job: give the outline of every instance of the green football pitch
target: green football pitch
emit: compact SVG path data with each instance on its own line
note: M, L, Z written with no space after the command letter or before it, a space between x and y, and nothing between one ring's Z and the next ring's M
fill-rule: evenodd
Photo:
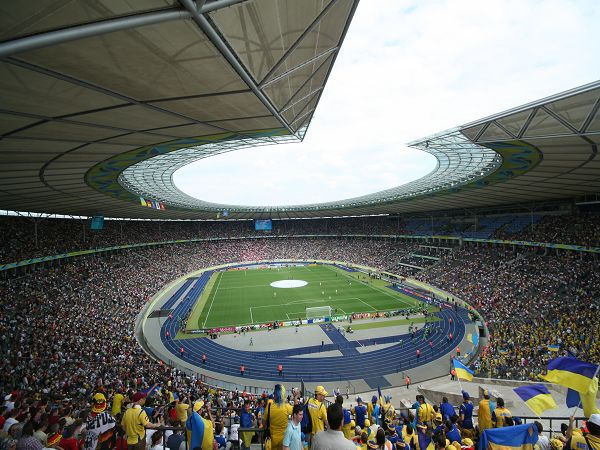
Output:
M333 266L320 265L240 270L232 270L214 273L195 306L189 318L187 330L228 326L246 325L282 321L306 319L306 307L329 306L339 314L397 310L422 306L421 302L410 297L396 292L386 287L387 283L379 280L370 280L367 275L356 272L348 272ZM271 283L282 280L301 280L307 282L305 286L294 288L272 288Z

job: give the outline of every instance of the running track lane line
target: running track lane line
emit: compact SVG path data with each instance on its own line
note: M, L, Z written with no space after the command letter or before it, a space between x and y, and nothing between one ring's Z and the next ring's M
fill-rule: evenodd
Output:
M215 292L213 293L213 297L210 304L208 312L203 325L203 328L205 328L205 325L208 318L210 314L214 300L222 279L223 272L221 272L217 275L219 276L219 281L216 288Z

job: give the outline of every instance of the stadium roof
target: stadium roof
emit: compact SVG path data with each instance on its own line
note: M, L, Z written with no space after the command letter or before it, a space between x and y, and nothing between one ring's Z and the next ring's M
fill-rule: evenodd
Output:
M215 204L192 198L174 187L172 175L178 168L198 159L251 146L301 141L305 135L359 0L285 0L219 0L202 2L154 0L64 2L60 0L45 0L33 3L9 2L0 6L2 26L0 48L0 132L0 209L73 215L168 219L213 219L226 211L231 218L338 216L411 212L510 204L571 197L600 190L600 161L596 153L600 134L600 81L408 144L436 156L437 168L425 177L408 184L356 198L318 204L272 207ZM141 206L140 197L165 204L165 211Z

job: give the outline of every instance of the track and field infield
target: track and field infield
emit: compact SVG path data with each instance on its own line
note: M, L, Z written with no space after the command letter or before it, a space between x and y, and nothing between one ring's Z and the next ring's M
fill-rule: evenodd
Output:
M221 271L214 273L204 292L189 318L198 317L196 323L188 323L188 331L195 325L200 329L244 325L282 321L306 319L306 307L329 306L339 314L345 314L406 309L418 306L428 306L415 299L387 288L385 282L378 280L370 280L368 276L359 272L348 272L333 266L323 265L308 265L276 268ZM285 280L305 281L306 285L293 288L282 288L272 287L271 283Z

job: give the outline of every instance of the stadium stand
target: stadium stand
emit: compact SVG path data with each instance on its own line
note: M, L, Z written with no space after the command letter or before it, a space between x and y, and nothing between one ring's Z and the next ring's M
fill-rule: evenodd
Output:
M68 421L84 415L91 394L101 387L110 399L117 390L123 389L131 399L134 392L158 384L166 386L154 402L158 411L168 407L173 392L182 397L205 398L220 406L217 420L235 426L242 401L250 401L256 415L253 424L260 426L265 398L199 386L194 379L152 360L140 349L132 335L134 318L147 299L166 282L199 267L222 262L289 256L307 258L315 255L377 266L382 255L406 244L387 241L348 239L297 239L275 241L248 240L180 245L128 251L99 257L74 258L57 267L37 271L0 283L2 358L6 363L2 372L2 392L14 400L16 424L9 428L9 437L19 437L30 408L43 419ZM598 304L600 281L597 270L592 272L589 258L572 253L542 255L536 250L515 250L494 246L465 246L453 249L431 272L423 271L418 277L457 294L481 310L488 321L492 336L489 347L474 368L477 372L501 378L535 379L551 355L546 343L558 343L560 355L567 350L575 352L582 360L598 360L600 348L592 330L600 328ZM276 381L271 360L263 364L244 360L245 355L230 350L221 357L223 371L237 371L239 360ZM377 366L366 357L338 370L351 377L354 369L378 382ZM197 355L223 350L213 341L204 339L199 347L187 347L198 365ZM581 306L574 317L565 297ZM398 352L397 361L405 362L409 355L408 351ZM45 404L31 397L36 391L48 399ZM332 371L326 360L314 370ZM298 366L286 364L286 373L302 369ZM45 339L39 340L39 330L44 330ZM5 420L14 416L5 410ZM61 405L54 413L52 403ZM411 420L401 417L400 424ZM371 357L383 357L374 352Z

